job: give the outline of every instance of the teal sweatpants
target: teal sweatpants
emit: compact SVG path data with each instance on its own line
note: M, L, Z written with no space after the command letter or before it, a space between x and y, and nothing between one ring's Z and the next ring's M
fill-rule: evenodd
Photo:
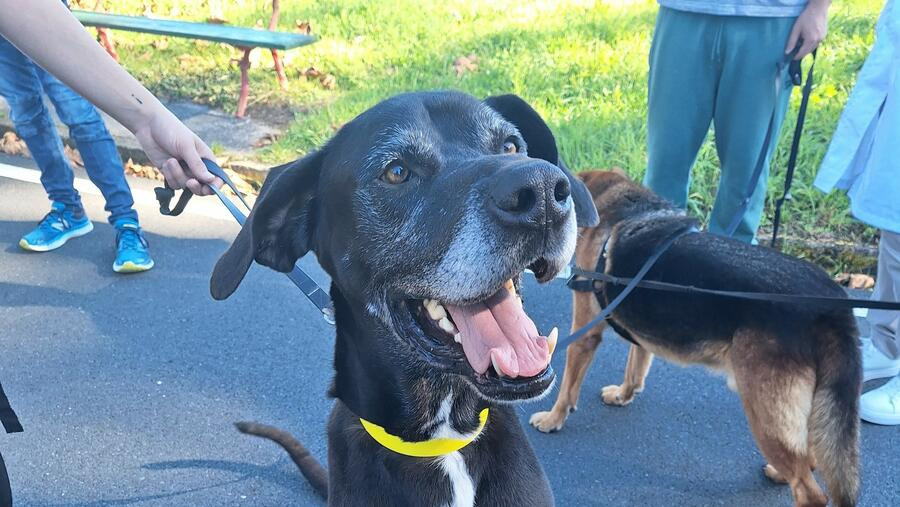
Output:
M775 90L776 64L783 59L785 45L796 18L723 16L693 13L660 7L653 36L650 59L648 110L648 166L643 184L680 207L685 207L690 183L690 172L711 123L714 127L716 148L721 168L721 177L709 224L709 231L722 235L739 209L760 153L773 109L777 106L774 135L759 182L734 237L746 242L754 241L764 204L769 159L775 146L788 103L791 87L785 72L783 77L785 85L777 104Z

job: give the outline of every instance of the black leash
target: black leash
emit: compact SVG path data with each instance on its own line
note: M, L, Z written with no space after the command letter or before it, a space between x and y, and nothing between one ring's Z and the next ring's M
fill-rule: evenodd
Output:
M697 232L696 228L688 227L677 231L671 235L659 245L652 255L648 258L634 277L628 279L622 292L601 310L600 314L583 327L558 342L557 347L563 349L571 343L582 336L589 330L610 316L619 305L641 282L643 278L665 251L679 238L687 234ZM573 274L566 284L571 288L580 281L574 279L578 276L587 277L596 280L601 278L593 278L592 275L605 275L605 273L594 273L581 270L573 267ZM598 292L592 282L589 288L584 292Z
M300 267L298 262L294 266L291 272L287 273L288 277L320 311L326 321L330 324L335 325L334 309L328 292L322 288ZM169 216L177 216L183 211L193 194L188 190L184 190L174 208L169 208L175 192L166 182L164 187L155 188L156 197L160 204L160 213ZM202 159L210 173L222 179L249 212L251 208L244 199L241 193L224 170L214 162L207 159ZM209 186L241 226L246 222L246 215L219 189L214 186Z
M732 236L736 230L748 208L768 158L770 147L773 141L779 103L784 92L783 76L786 70L793 84L800 85L802 78L802 72L800 60L793 60L803 41L799 41L796 47L789 53L776 65L775 82L775 97L773 110L769 120L765 137L746 191L739 207L725 231L726 236ZM795 163L805 117L806 107L812 87L812 75L815 57L815 50L813 56L813 64L810 66L806 85L803 90L802 104L794 134L786 179L785 188L788 189L793 177ZM777 219L780 223L780 212L776 212ZM773 233L773 245L776 238Z
M23 432L23 428L16 414L13 410L5 393L2 387L0 383L0 422L7 433Z
M806 81L803 85L802 95L790 151L786 172L782 196L776 200L773 222L773 230L770 246L775 248L780 225L783 202L793 200L790 191L795 172L800 142L813 82L813 72L816 56L816 49L812 53L812 60L806 76ZM790 75L794 84L800 86L802 77L799 61L791 63Z

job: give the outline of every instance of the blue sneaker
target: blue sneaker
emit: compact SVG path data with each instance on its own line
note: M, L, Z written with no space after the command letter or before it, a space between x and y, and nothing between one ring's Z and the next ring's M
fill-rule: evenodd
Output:
M136 222L129 220L121 220L114 225L117 230L117 255L112 269L118 273L133 273L146 271L154 267L154 263L148 251L148 243L144 237L141 229Z
M54 202L49 213L43 218L36 228L21 238L18 245L23 249L28 251L43 252L54 250L64 245L69 239L85 235L93 230L93 225L81 209L76 215L76 210L69 209L62 203Z

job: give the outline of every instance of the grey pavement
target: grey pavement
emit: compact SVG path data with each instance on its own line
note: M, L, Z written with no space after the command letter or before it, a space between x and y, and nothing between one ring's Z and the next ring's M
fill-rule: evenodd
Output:
M28 254L15 244L44 214L49 206L39 185L3 177L0 165L0 378L27 431L0 437L0 448L8 464L17 506L146 506L317 505L316 499L285 453L273 444L239 434L231 423L249 418L291 430L321 461L326 457L325 425L331 402L325 395L331 376L333 332L284 276L255 266L237 293L227 302L214 302L208 295L208 276L214 263L238 229L210 198L190 204L197 210L176 219L158 216L149 195L153 182L131 180L158 267L145 274L122 276L112 273L114 232L106 223L100 196L83 195L96 231L48 254ZM603 385L620 382L628 347L611 334L601 347L586 379L579 407L559 434L546 435L525 429L549 477L559 505L791 506L789 489L769 483L761 473L764 462L753 443L738 399L720 378L700 368L681 368L657 360L650 374L646 390L627 408L604 407L598 394ZM864 424L863 429L863 506L900 505L900 428ZM560 280L544 286L526 281L526 308L540 329L569 327L570 295ZM551 406L555 390L547 399L519 406L523 425L533 411ZM321 281L328 280L310 256L301 262ZM565 354L557 353L553 365L561 374ZM29 164L18 159L0 158L0 163Z

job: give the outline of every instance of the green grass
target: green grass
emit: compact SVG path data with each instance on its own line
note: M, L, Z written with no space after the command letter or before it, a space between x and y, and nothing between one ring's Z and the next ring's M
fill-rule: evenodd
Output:
M384 98L403 91L430 89L460 89L478 96L512 92L523 96L539 110L556 133L564 159L575 169L621 166L635 177L641 177L645 163L645 129L647 56L656 10L655 2L645 0L526 2L520 0L440 1L283 0L279 29L292 30L296 20L309 20L320 42L288 53L289 92L278 91L271 68L271 58L262 50L259 65L251 71L252 92L250 114L262 104L300 111L284 136L261 153L262 159L274 163L296 158L325 141L340 125ZM818 57L817 75L800 156L793 201L786 206L786 234L807 238L830 237L870 242L874 233L848 216L846 198L839 194L823 195L810 185L858 71L873 40L873 25L883 2L877 0L845 0L833 5L828 38ZM115 34L123 64L154 92L196 100L234 110L238 83L236 68L230 60L238 54L226 46L170 38L160 50L149 45L160 37L121 33ZM720 169L710 140L702 148L694 172L690 211L705 218L711 206ZM269 1L226 2L225 18L236 26L268 25ZM209 14L205 2L158 0L153 2L155 15L202 21ZM796 92L774 163L776 174L769 182L769 202L779 190L800 92ZM337 77L337 88L327 91L316 81L299 76L310 65ZM457 57L470 54L478 55L478 70L457 77L452 64ZM111 12L141 14L145 1L106 2Z

